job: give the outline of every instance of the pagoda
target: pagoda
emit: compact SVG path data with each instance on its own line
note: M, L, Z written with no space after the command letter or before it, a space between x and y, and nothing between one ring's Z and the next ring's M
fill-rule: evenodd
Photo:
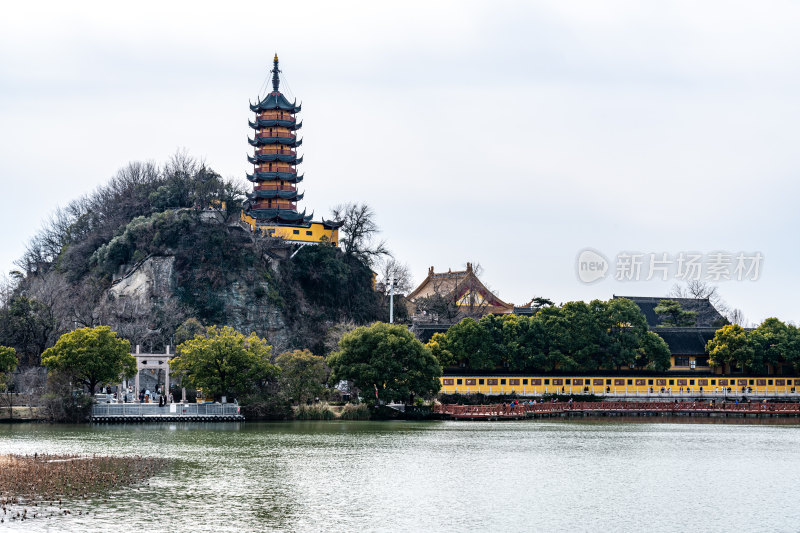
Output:
M338 229L342 223L325 221L312 222L313 214L307 215L305 209L300 213L296 204L303 199L304 193L298 191L297 185L303 181L303 175L297 173L297 165L302 164L303 157L297 155L297 148L303 143L296 133L303 125L295 118L302 108L295 101L291 102L279 91L280 81L279 59L276 53L273 61L272 78L272 91L249 107L256 115L254 121L249 121L249 125L254 131L253 139L247 139L255 152L247 159L254 167L252 174L247 174L247 179L253 183L253 190L247 197L241 219L255 231L304 244L326 241L338 244Z

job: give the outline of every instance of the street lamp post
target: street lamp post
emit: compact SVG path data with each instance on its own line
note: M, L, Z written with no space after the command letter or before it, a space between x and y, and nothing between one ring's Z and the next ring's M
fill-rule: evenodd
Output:
M389 323L393 325L393 307L394 285L394 276L392 275L389 280L390 282L390 312Z

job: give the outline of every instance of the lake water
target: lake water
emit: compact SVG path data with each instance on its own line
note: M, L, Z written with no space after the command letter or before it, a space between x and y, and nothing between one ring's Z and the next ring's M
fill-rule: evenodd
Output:
M800 473L800 429L795 420L710 423L706 420L670 421L652 419L558 420L499 422L321 422L82 426L0 425L0 453L142 454L174 458L172 467L151 479L148 486L109 493L105 499L70 506L73 510L90 509L94 514L0 524L0 531L403 531L791 531L800 530L800 507L797 502Z

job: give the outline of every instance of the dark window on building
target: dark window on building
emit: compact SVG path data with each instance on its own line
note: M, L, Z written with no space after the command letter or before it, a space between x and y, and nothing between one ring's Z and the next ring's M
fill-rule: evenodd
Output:
M696 356L695 359L696 366L700 366L704 367L709 366L709 357L707 356Z
M689 365L689 356L675 356L675 366L678 367L688 367Z
M501 379L500 382L501 385L505 385L506 383L506 379Z
M484 379L479 379L479 385L483 385L484 383Z
M461 379L457 379L457 385L461 385L463 384L463 380Z
M523 385L528 385L528 379L523 379L522 382Z

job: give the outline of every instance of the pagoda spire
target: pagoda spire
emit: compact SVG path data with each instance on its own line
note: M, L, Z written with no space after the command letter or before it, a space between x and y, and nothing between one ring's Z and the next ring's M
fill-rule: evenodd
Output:
M273 92L279 92L279 73L281 72L279 69L279 61L277 52L274 57L273 64L273 69L271 70L272 78Z

